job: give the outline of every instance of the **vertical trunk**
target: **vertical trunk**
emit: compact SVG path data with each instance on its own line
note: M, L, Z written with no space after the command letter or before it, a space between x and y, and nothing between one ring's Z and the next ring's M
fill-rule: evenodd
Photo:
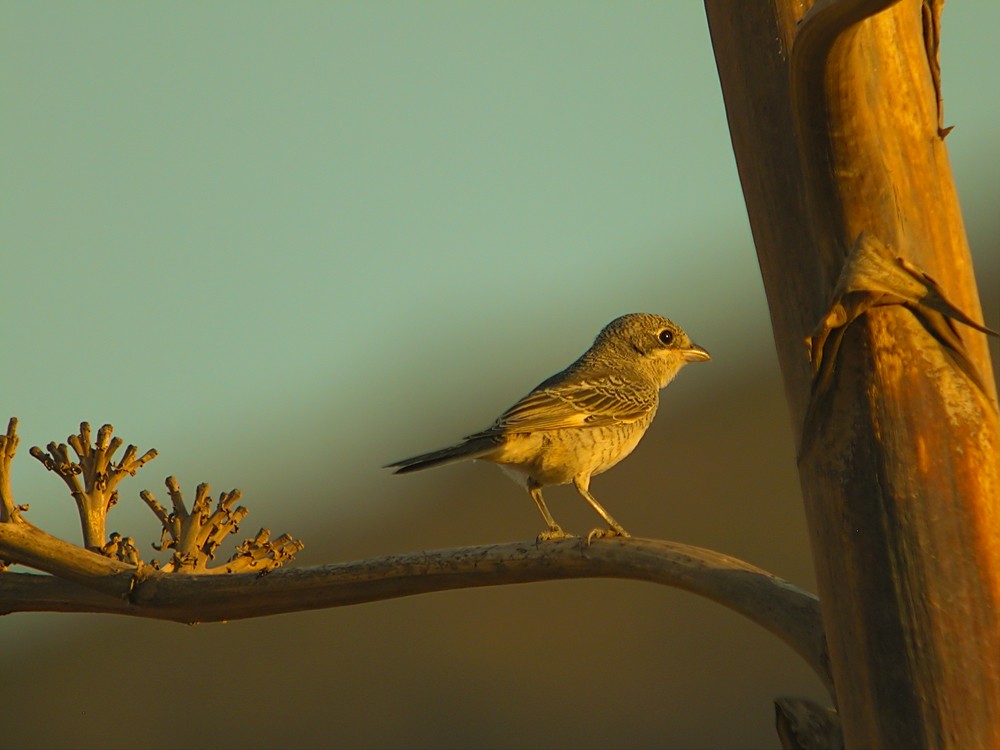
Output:
M106 528L106 512L102 512L92 507L88 498L78 505L78 509L83 533L84 547L93 551L101 549L107 541Z
M798 438L806 437L799 467L838 701L848 747L937 747L989 750L1000 746L1000 428L985 337L969 328L960 331L967 357L979 374L982 387L975 385L911 309L896 305L873 308L848 327L834 361L832 384L805 437L801 433L811 398L811 371L803 342L826 311L848 249L860 231L875 237L936 279L954 304L981 321L978 295L941 129L936 53L939 3L820 0L803 19L803 3L787 0L742 4L705 0L734 147L767 294L786 391Z

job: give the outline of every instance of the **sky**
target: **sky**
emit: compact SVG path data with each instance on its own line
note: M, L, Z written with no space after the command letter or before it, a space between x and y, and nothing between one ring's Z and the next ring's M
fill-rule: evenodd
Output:
M60 485L27 455L27 446L63 440L83 420L114 424L119 436L161 455L122 491L158 490L169 473L191 493L198 482L256 490L258 521L377 512L382 482L381 463L442 445L489 423L510 402L581 353L604 323L627 311L668 314L716 357L704 388L736 387L747 368L775 366L767 312L737 177L702 6L693 2L390 3L386 2L240 2L0 2L0 231L2 235L3 371L0 377L0 418L19 417L23 448L14 466L17 501L32 503L31 519L53 533L74 536L75 514ZM943 68L946 123L957 125L947 142L973 238L995 236L1000 99L983 91L1000 66L992 34L1000 25L1000 3L948 3L944 16ZM276 497L283 476L328 473L333 491L320 510L308 498ZM997 248L973 245L982 283L997 283ZM149 514L136 503L117 512L126 526Z

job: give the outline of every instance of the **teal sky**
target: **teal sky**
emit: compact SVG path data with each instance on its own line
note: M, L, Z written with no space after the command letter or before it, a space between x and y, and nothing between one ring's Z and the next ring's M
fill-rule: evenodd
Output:
M716 357L713 370L681 396L735 386L748 367L774 366L769 323L733 159L702 5L694 2L386 3L240 2L107 3L0 2L0 225L2 232L3 365L0 417L19 416L24 448L15 466L15 490L35 522L56 533L75 534L69 500L27 455L27 446L64 438L82 419L113 423L125 440L162 453L124 492L161 487L165 474L176 474L189 492L197 482L247 489L255 523L280 523L292 514L320 521L372 510L386 460L437 446L488 423L509 402L580 353L607 320L628 311L669 314ZM1000 69L1000 3L948 3L944 17L944 90L949 146L972 238L996 236L1000 102L986 91ZM291 472L335 475L324 506L280 495L281 481ZM981 283L996 283L996 247L975 247ZM115 512L123 519L148 515L138 507ZM361 501L359 487L377 488Z

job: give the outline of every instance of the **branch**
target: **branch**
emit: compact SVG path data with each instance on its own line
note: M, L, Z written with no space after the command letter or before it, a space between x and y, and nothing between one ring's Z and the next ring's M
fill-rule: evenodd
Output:
M137 579L127 597L110 597L49 576L10 573L0 576L0 613L28 611L100 612L185 622L221 621L341 606L443 590L578 578L625 578L659 583L699 594L740 613L778 637L799 654L833 692L817 597L753 565L719 553L678 543L630 538L597 540L590 546L577 539L537 544L532 541L404 554L308 568L280 569L263 576L251 574L181 576L149 571ZM5 553L4 537L0 537L0 555ZM105 564L120 564L105 558Z
M148 490L140 494L163 526L160 549L173 549L173 557L162 568L141 562L133 540L116 533L96 547L84 549L47 534L21 518L9 489L10 464L17 445L16 420L12 420L6 435L0 437L0 499L4 513L0 528L0 558L53 574L0 574L0 614L31 611L100 612L185 622L220 621L339 606L450 589L587 577L633 578L677 587L705 596L751 619L782 639L806 660L833 694L818 598L760 569L720 553L674 543L635 539L569 540L543 543L527 542L397 555L305 569L275 570L302 548L302 543L285 534L273 540L265 529L239 546L227 564L208 567L221 540L233 532L246 514L238 490L221 493L213 512L208 484L199 485L189 511L175 478L165 481L174 511L169 513ZM66 445L48 444L48 455L36 447L31 454L66 481L79 505L95 522L88 540L104 540L104 517L117 496L117 481L153 457L154 451L137 460L131 445L117 467L110 460L122 441L111 439L111 426L103 427L92 450L88 424L82 423L80 434L69 439L81 462L71 463Z

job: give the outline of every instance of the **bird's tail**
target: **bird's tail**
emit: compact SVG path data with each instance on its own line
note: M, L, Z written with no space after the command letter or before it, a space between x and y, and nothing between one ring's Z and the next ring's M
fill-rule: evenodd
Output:
M459 444L435 451L415 456L389 464L382 468L395 468L395 474L402 474L456 462L483 457L492 452L498 446L492 438L475 437Z

